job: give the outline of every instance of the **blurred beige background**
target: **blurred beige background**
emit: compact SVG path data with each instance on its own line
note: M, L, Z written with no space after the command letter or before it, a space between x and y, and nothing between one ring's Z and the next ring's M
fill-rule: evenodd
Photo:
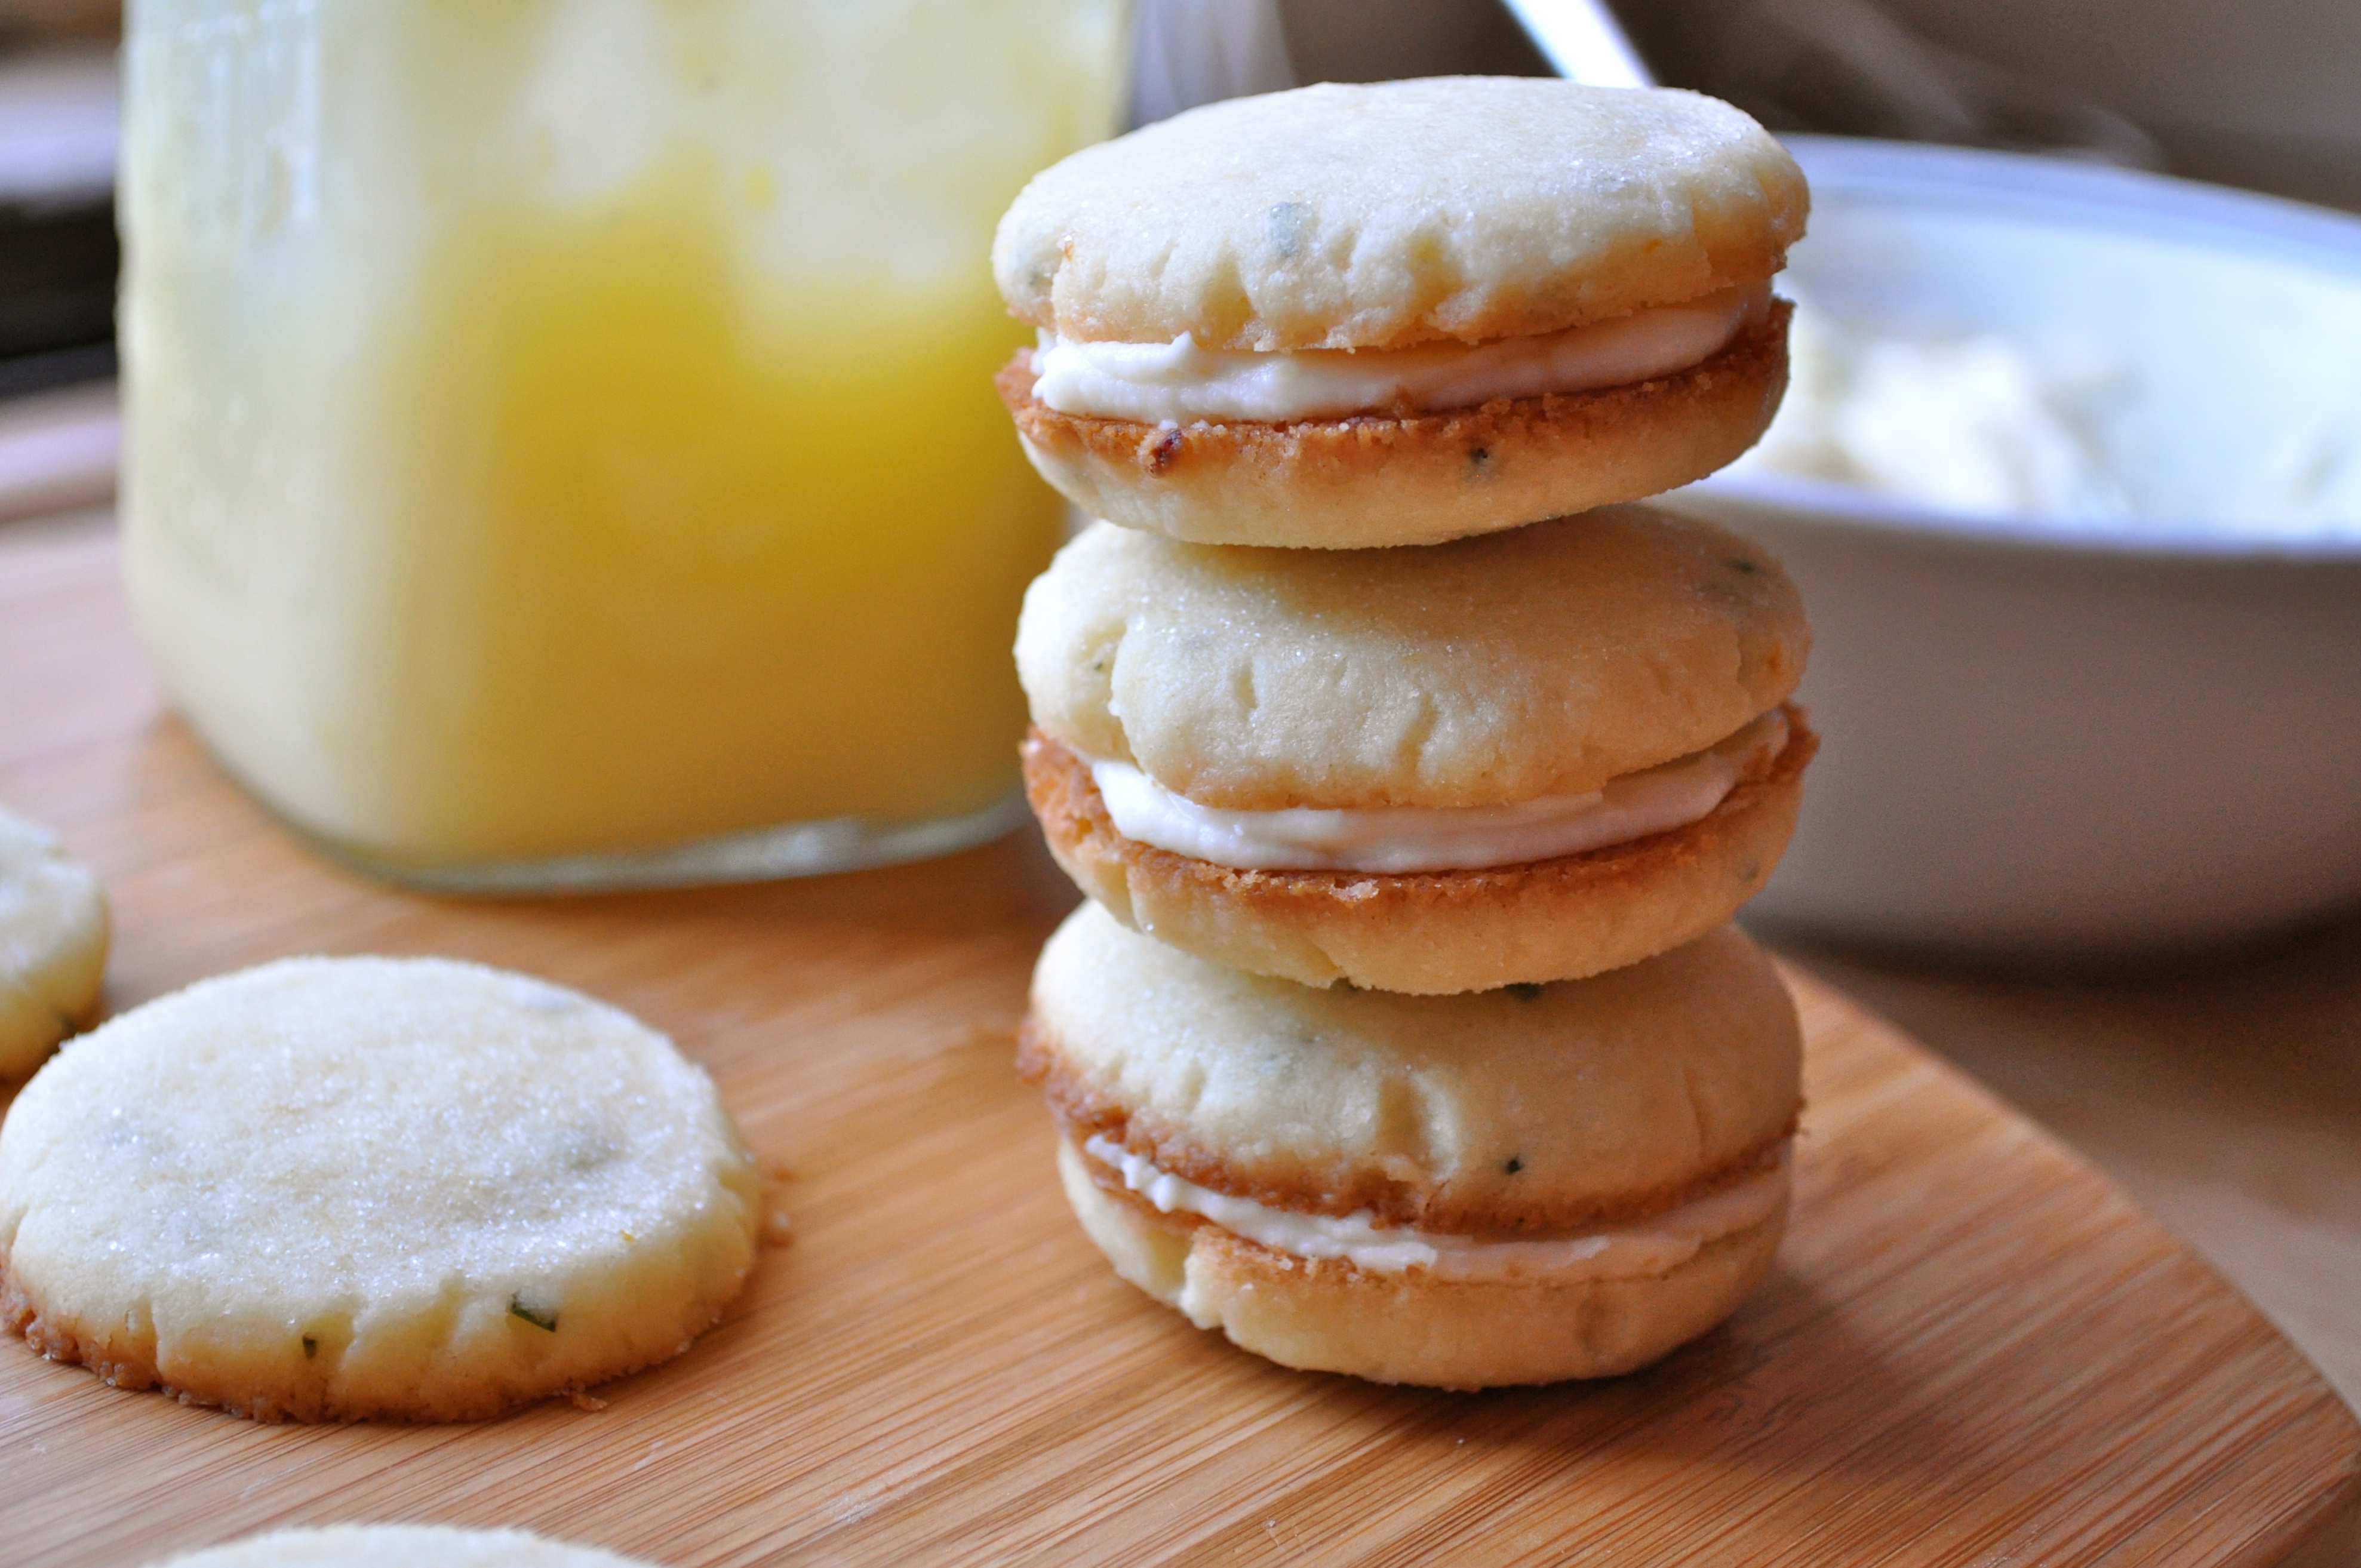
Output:
M2154 140L2170 171L2361 210L2361 5L2353 0L1879 0L1887 19L1934 45L2018 78L2030 91L2080 99L2134 122ZM1542 73L1541 60L1495 0L1279 0L1287 39L1298 80L1364 80L1447 71ZM1717 92L1762 115L1763 40L1815 29L1860 44L1872 0L1614 0L1625 26L1663 81ZM1793 127L1869 134L1856 90L1842 70L1790 57L1782 97L1808 110Z
M1936 45L2088 99L2133 120L2157 142L2171 171L2361 210L2361 5L2353 0L1878 0L1892 17ZM1543 73L1542 60L1496 0L1279 0L1286 38L1299 80L1375 80L1401 75L1470 72ZM1617 0L1616 8L1660 77L1714 91L1718 45L1749 12L1790 18L1832 8L1823 0ZM0 45L51 36L106 36L119 26L118 0L0 0Z
M116 0L0 0L0 45L46 38L109 37L119 30L120 6Z
M2361 5L2350 0L1886 0L1892 8L1930 38L1976 56L2081 90L2137 122L2161 143L2174 172L2361 209ZM1644 0L1631 0L1634 14L1655 8Z

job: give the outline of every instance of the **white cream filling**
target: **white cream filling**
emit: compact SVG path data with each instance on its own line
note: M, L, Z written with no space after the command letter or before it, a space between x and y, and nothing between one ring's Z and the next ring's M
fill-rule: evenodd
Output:
M1035 397L1059 412L1158 424L1233 420L1270 422L1372 412L1468 408L1497 399L1584 391L1634 383L1684 369L1708 357L1769 308L1768 281L1722 291L1697 301L1642 310L1622 318L1554 333L1508 337L1475 345L1439 343L1396 350L1307 350L1268 353L1202 349L1186 334L1167 344L1071 341L1045 331L1034 355Z
M1202 806L1170 790L1130 763L1092 760L1088 765L1115 827L1126 839L1224 866L1259 870L1328 870L1398 873L1485 868L1553 858L1631 841L1698 821L1717 808L1758 755L1777 755L1788 740L1784 711L1774 707L1713 747L1659 766L1610 780L1598 790L1493 806L1334 809L1301 807L1265 811L1228 810Z
M1370 1273L1397 1274L1420 1267L1440 1280L1485 1281L1547 1277L1554 1280L1632 1277L1661 1274L1691 1258L1706 1244L1759 1223L1775 1212L1784 1190L1788 1155L1783 1147L1778 1165L1740 1179L1690 1202L1628 1225L1609 1226L1582 1234L1535 1240L1495 1239L1378 1226L1369 1210L1341 1217L1296 1212L1205 1189L1159 1168L1103 1135L1090 1136L1083 1152L1163 1213L1190 1212L1268 1248L1307 1259L1342 1259Z

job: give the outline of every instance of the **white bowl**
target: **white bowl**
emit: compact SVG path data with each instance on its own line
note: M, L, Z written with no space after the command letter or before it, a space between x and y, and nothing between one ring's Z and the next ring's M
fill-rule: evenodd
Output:
M1802 137L1790 142L1814 186L1812 236L1794 252L1791 269L1808 297L1861 324L1980 331L2101 345L2136 370L2144 391L2114 433L2152 492L2188 501L2135 525L1949 515L1849 487L1765 473L1724 474L1664 499L1757 536L1781 554L1804 592L1817 639L1803 695L1824 738L1790 855L1750 915L1857 941L1982 958L2078 960L2237 943L2361 905L2361 525L2334 532L2220 522L2259 454L2298 417L2335 406L2361 427L2361 221L2291 203L2151 176L2007 154Z

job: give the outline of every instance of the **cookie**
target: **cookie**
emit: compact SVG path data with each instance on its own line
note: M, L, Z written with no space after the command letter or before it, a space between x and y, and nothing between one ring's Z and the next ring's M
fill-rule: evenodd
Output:
M1437 342L1473 343L1596 323L1768 279L1802 232L1808 201L1801 171L1778 143L1739 109L1690 92L1599 88L1549 79L1466 77L1317 86L1210 104L1078 152L1035 177L1012 204L995 234L992 264L1004 297L1018 319L1076 341L1166 342L1183 333L1217 350L1394 349Z
M0 1079L19 1078L32 1071L60 1039L89 1023L98 1008L109 933L108 911L94 873L68 857L55 835L38 824L0 809Z
M278 1530L169 1558L157 1568L647 1568L642 1562L591 1547L555 1541L519 1530L469 1530L441 1526L374 1524Z
M1433 993L1581 977L1663 950L1719 925L1767 879L1791 831L1814 739L1787 700L1802 673L1809 640L1795 589L1768 554L1738 537L1647 508L1620 507L1421 550L1326 552L1191 545L1103 525L1071 542L1027 594L1016 652L1038 731L1027 749L1027 788L1054 854L1085 891L1137 927L1219 961L1304 981Z
M1757 439L1784 389L1785 314L1768 290L1806 219L1802 175L1778 144L1739 110L1687 92L1591 88L1554 80L1457 78L1311 88L1206 106L1077 154L1035 178L1002 219L993 258L1010 311L1043 334L1001 378L1000 388L1035 466L1081 507L1115 521L1197 542L1345 548L1429 543L1653 494L1712 472Z
M1620 507L1427 549L1319 553L1186 544L1101 525L1065 546L1026 594L1015 652L1035 725L1082 756L1134 764L1164 787L1211 807L1240 809L1482 806L1598 789L1609 780L1708 748L1789 697L1802 674L1809 641L1799 597L1774 558L1751 540L1652 508Z
M20 1093L0 1131L0 1315L44 1355L84 1363L112 1385L148 1387L260 1420L470 1420L604 1380L678 1354L736 1296L752 1263L760 1190L754 1165L708 1079L661 1036L614 1007L538 980L447 959L292 959L201 982L116 1017L49 1062Z
M1124 1277L1204 1326L1282 1364L1388 1381L1469 1387L1608 1375L1642 1365L1725 1317L1768 1266L1784 1222L1787 1145L1799 1107L1800 1037L1792 1004L1768 960L1729 927L1666 954L1589 981L1439 999L1299 985L1224 969L1140 936L1086 904L1044 948L1020 1045L1020 1069L1042 1086L1062 1128L1060 1168L1079 1218Z

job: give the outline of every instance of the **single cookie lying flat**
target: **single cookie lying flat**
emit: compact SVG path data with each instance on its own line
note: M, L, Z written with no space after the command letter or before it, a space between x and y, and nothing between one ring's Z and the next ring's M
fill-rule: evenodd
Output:
M0 1315L47 1356L86 1363L104 1379L265 1420L468 1420L611 1377L679 1353L735 1296L752 1263L760 1185L751 1157L705 1073L624 1012L542 981L446 959L293 959L204 981L117 1017L50 1062L20 1093L0 1131Z
M108 913L94 873L67 856L55 835L36 823L0 809L0 1078L16 1078L31 1072L60 1039L88 1023L98 1006L109 934Z
M1683 91L1604 89L1532 79L1443 78L1367 85L1329 84L1208 105L1076 154L1036 177L1004 216L994 245L995 277L1012 313L1042 332L998 382L1034 465L1083 510L1123 524L1202 542L1345 548L1433 543L1656 493L1713 472L1758 439L1784 388L1786 313L1768 288L1805 224L1806 190L1793 160L1757 124L1729 105Z
M1020 1048L1020 1069L1042 1084L1065 1132L1060 1157L1069 1196L1084 1227L1126 1279L1206 1327L1282 1364L1388 1381L1468 1387L1610 1375L1646 1364L1724 1318L1770 1266L1787 1209L1785 1150L1799 1104L1800 1037L1792 1005L1770 964L1732 927L1643 963L1589 981L1442 999L1306 987L1210 965L1126 929L1094 905L1084 905L1044 948Z
M172 1557L156 1568L648 1568L642 1562L594 1548L553 1541L519 1530L477 1530L437 1526L376 1524L278 1530Z
M1084 890L1137 927L1218 962L1300 981L1427 993L1583 977L1677 946L1724 922L1768 877L1791 831L1814 739L1787 700L1802 673L1809 639L1795 592L1774 561L1751 542L1647 508L1620 507L1419 550L1317 552L1191 545L1103 525L1074 540L1027 592L1016 653L1038 732L1027 748L1027 787L1054 855Z

